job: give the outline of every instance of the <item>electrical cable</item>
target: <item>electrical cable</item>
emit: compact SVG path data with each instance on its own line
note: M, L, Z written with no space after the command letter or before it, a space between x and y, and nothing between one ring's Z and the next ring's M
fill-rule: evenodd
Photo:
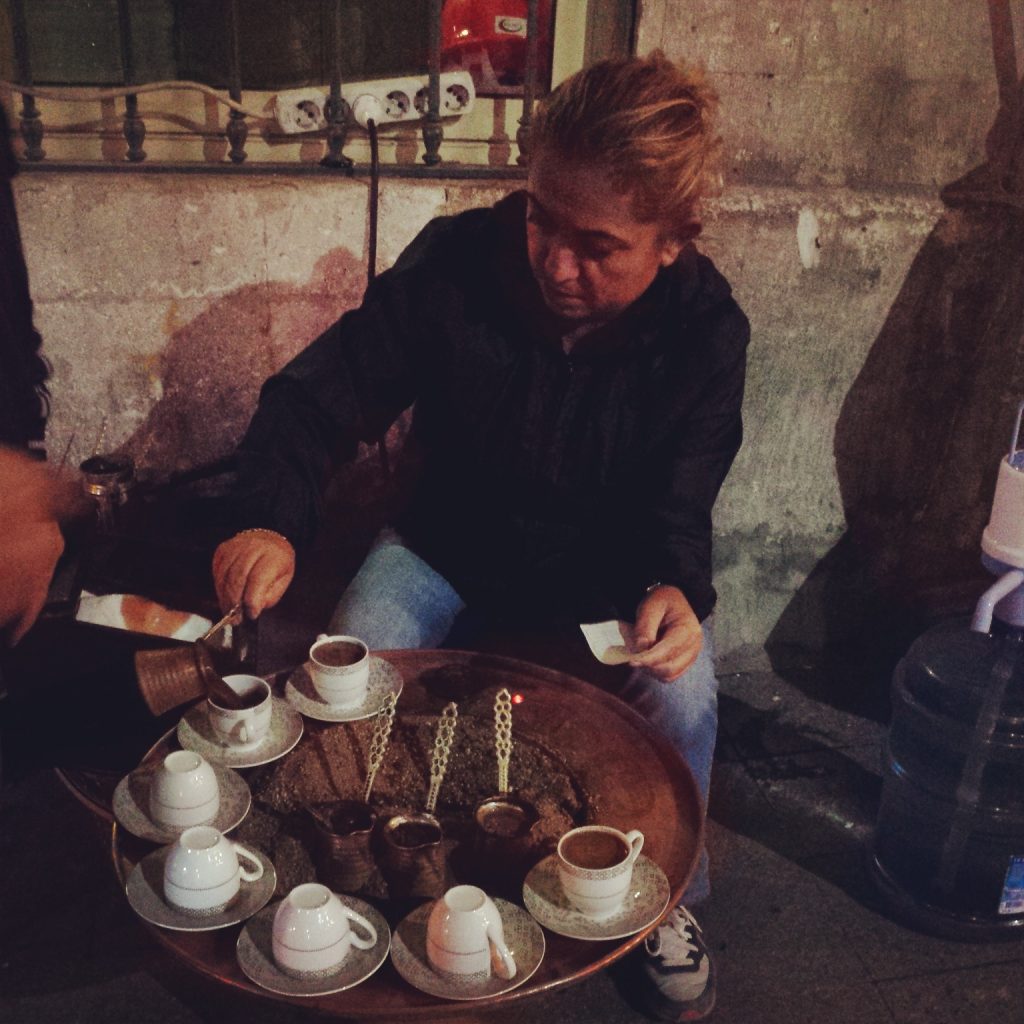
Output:
M376 270L378 224L379 182L379 152L377 126L373 118L367 120L367 129L369 136L371 160L370 169L369 222L368 257L367 280L368 284L374 280Z
M366 124L370 145L370 187L368 200L369 210L367 287L374 281L376 271L378 232L379 184L379 152L377 126L374 118L368 118ZM378 452L382 472L386 481L390 478L390 468L387 447L387 431L377 440Z
M187 81L165 81L99 90L62 89L31 87L0 79L0 89L10 90L42 99L73 102L93 102L158 91L195 90L210 96L219 103L247 116L264 120L268 119L265 112L252 110L233 100L223 96L216 90L202 83Z

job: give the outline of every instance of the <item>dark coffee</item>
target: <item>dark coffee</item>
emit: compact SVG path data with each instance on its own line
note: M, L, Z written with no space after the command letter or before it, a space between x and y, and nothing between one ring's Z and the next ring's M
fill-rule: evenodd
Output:
M561 853L568 862L579 867L589 869L603 869L622 863L627 857L631 849L623 840L613 834L599 831L584 831L570 837L562 843Z
M330 829L335 835L347 835L357 832L368 831L373 826L373 816L369 807L362 803L354 801L339 801L331 810L328 817Z
M365 652L364 648L357 644L347 641L336 641L319 645L313 653L314 660L322 665L330 667L342 667L356 664L363 659Z
M523 809L515 805L492 802L479 809L476 816L478 823L483 830L491 835L506 838L515 837L529 830L531 823L527 814Z
M394 845L404 848L413 848L437 842L441 840L441 831L436 825L420 822L406 822L397 826L392 833L392 838Z
M229 708L227 701L219 700L215 697L210 697L210 702L219 707L229 710L236 710L251 709L256 707L264 701L266 697L266 692L261 688L257 688L250 692L246 693L236 694L236 699Z

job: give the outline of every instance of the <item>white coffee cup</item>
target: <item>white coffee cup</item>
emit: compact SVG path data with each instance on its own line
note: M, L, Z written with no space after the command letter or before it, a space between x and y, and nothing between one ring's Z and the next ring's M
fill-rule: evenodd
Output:
M358 706L366 697L369 677L369 649L363 641L351 636L320 634L310 649L309 656L310 674L314 689L323 701L333 707L341 709Z
M293 888L277 907L272 928L272 954L277 965L287 974L294 976L331 973L343 963L351 948L369 949L377 943L377 932L370 921L346 905L327 887L318 883L306 883ZM366 933L368 938L358 934L350 922Z
M426 943L427 958L433 968L440 973L458 976L482 974L489 976L492 970L502 979L512 979L516 973L516 964L505 942L501 917L494 903L481 888L469 885L459 885L448 890L433 906L428 917Z
M564 894L573 907L589 918L600 919L618 911L630 886L634 863L643 846L645 836L636 830L625 833L609 826L593 825L576 828L564 834L557 845L558 871Z
M151 777L149 796L149 811L151 819L158 824L174 828L184 828L207 823L213 820L219 808L220 798L219 785L212 766L200 755L190 750L180 750L167 755Z
M237 674L224 677L224 682L239 695L252 701L252 706L240 709L233 709L220 706L212 697L207 699L207 711L211 728L219 741L237 751L255 748L264 740L270 728L273 702L270 687L265 680L255 676Z
M174 845L169 847L164 867L164 894L168 903L180 909L193 912L214 912L226 906L240 890L240 880L255 882L263 876L263 866L256 854L240 844L228 839L214 827L199 825L185 830ZM240 864L240 858L253 864L251 871Z

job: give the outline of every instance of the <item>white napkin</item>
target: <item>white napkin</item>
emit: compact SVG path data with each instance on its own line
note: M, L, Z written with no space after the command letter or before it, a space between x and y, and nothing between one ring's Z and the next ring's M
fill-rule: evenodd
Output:
M148 599L134 595L116 594L98 596L83 590L75 617L78 621L186 641L193 641L204 635L212 626L212 621L191 613L172 610Z
M595 658L604 664L615 665L628 662L631 656L633 637L633 624L620 620L610 620L605 622L586 624L581 624L580 627Z

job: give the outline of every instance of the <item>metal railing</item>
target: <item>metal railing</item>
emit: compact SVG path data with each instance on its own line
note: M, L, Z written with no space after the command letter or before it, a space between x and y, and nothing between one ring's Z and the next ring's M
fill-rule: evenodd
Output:
M353 171L354 161L344 153L351 121L341 94L345 18L343 0L334 0L329 114L326 127L315 133L326 141L326 153L317 164L249 160L246 145L252 120L260 122L265 135L277 143L286 137L267 131L267 115L246 105L242 87L240 30L238 0L226 0L225 12L229 59L227 94L200 82L184 81L141 82L137 78L129 0L117 0L119 44L124 86L99 89L38 87L34 84L30 42L24 0L9 0L16 81L0 82L1 87L21 96L22 108L18 115L24 162L37 169L125 169L210 171L214 170L293 171ZM381 165L382 174L418 177L520 177L528 157L532 110L538 91L538 15L540 0L527 0L526 55L522 93L522 108L515 139L519 151L515 165L446 163L442 155L445 132L440 104L442 0L430 0L427 104L421 119L422 164ZM148 161L144 145L148 127L139 107L140 94L183 90L203 94L230 110L221 134L228 144L227 161L200 162ZM124 100L121 130L126 146L123 162L47 161L44 145L47 132L37 101L109 103ZM109 132L109 115L104 118L101 132Z

